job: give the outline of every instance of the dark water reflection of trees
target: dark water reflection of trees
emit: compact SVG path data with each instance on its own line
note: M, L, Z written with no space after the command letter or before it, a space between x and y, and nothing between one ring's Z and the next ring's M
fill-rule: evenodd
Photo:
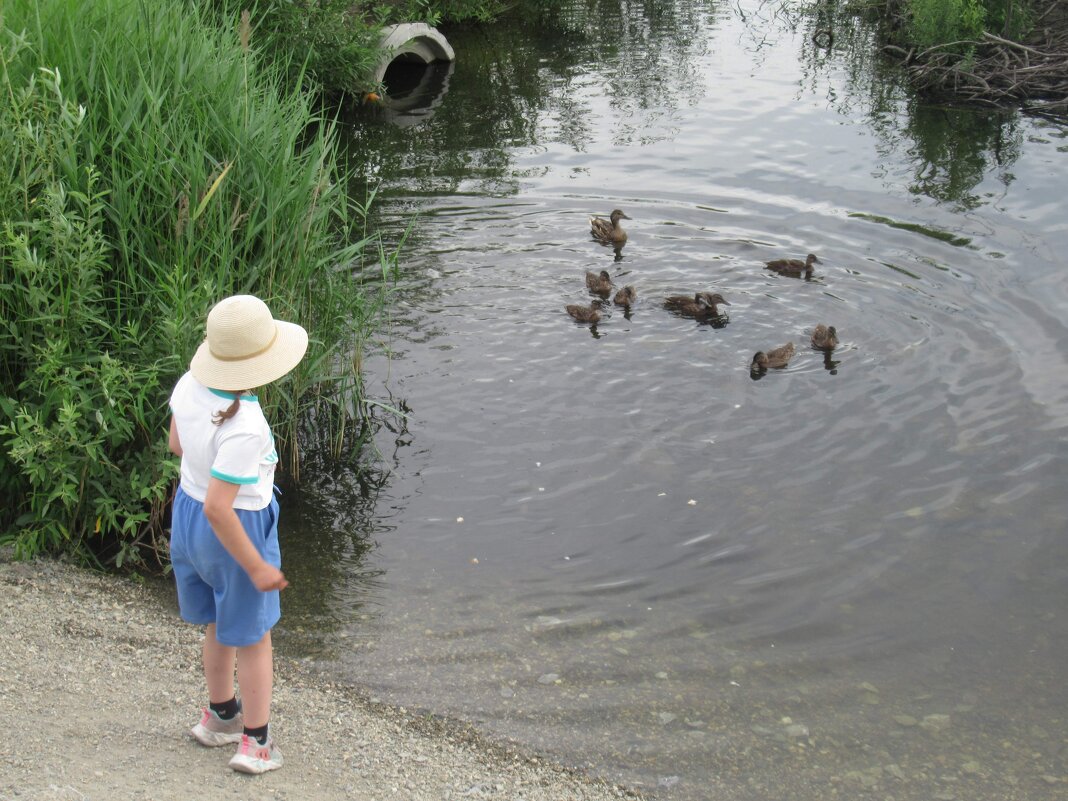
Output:
M558 15L544 19L515 17L487 27L464 27L444 31L458 52L444 96L424 123L389 124L385 109L366 105L347 109L345 146L355 173L354 197L365 198L368 187L381 188L375 208L401 229L419 209L420 198L464 194L509 198L519 194L524 177L515 167L516 151L561 143L576 153L587 152L604 112L591 106L588 86L594 82L602 88L595 99L608 101L634 124L618 126L611 134L614 146L639 145L649 115L683 114L705 85L691 78L711 49L716 49L719 21L730 13L745 20L746 47L759 70L761 55L782 47L797 48L800 67L798 98L825 93L828 103L849 119L866 119L878 141L877 150L887 164L900 164L908 153L911 192L960 209L973 209L987 201L981 185L991 177L1010 186L1027 124L1017 113L936 105L914 95L903 82L894 62L881 56L878 24L843 10L839 4L695 0L667 2L605 2L579 0ZM293 545L303 571L299 605L324 628L332 618L338 587L352 584L376 535L389 529L375 501L389 483L389 469L345 467L326 471L321 484L302 488L301 526L315 541ZM434 246L417 223L403 246L408 251ZM415 279L402 291L435 292L434 282ZM834 33L829 43L815 34L825 29ZM404 307L398 307L393 319L403 326Z
M360 439L341 448L349 456L342 460L323 457L324 448L306 455L300 488L279 481L283 509L280 528L280 541L285 557L284 570L292 585L286 592L283 626L287 636L280 641L280 647L299 654L333 658L325 649L352 646L329 637L357 619L374 618L373 598L380 587L382 572L370 558L378 539L393 528L379 501L389 489L393 466L399 457L396 452L407 443L406 418L369 409ZM373 443L388 442L390 438L380 434L392 434L396 451L382 454Z
M381 176L399 179L404 189L443 194L455 189L461 181L475 177L501 194L518 191L518 182L511 174L513 149L540 145L547 135L581 153L586 150L597 117L573 88L593 80L601 81L603 96L620 109L640 115L655 107L659 112L681 107L692 100L692 80L697 60L711 44L708 34L718 3L689 1L670 3L575 2L561 14L543 19L515 17L484 28L463 27L443 31L460 54L449 83L465 87L435 112L433 125L411 127L374 125L375 108L356 108L350 152L363 180L374 181ZM624 126L614 133L616 145L632 144L637 133ZM548 133L543 120L551 114L560 125ZM406 169L415 159L420 166L417 175Z
M466 181L475 181L489 194L506 196L518 193L521 177L513 173L513 150L562 143L578 153L586 152L599 119L584 93L573 89L599 81L603 98L636 123L613 130L613 145L639 144L643 127L637 123L650 115L675 113L695 100L693 75L702 57L715 45L716 18L731 13L744 20L758 69L761 52L800 45L801 92L825 92L830 103L844 114L867 116L886 156L908 153L913 166L912 192L961 208L974 208L984 201L978 186L992 174L1005 185L1013 180L1011 168L1019 153L1023 124L1016 112L934 105L908 90L894 60L882 56L880 22L861 18L838 3L736 1L732 4L696 1L615 3L582 0L547 18L512 17L490 26L444 30L459 53L449 84L464 86L436 108L432 124L405 126L374 124L381 111L366 106L352 110L353 134L348 144L361 183L388 178L384 193L448 195ZM834 34L829 41L815 34L823 30Z
M907 153L914 169L909 191L962 210L977 208L985 202L978 188L991 174L1006 187L1015 179L1010 167L1019 158L1024 126L1020 113L1009 110L969 107L936 102L918 95L907 86L896 60L883 55L880 48L887 38L882 21L865 19L833 3L820 2L796 12L795 27L804 33L802 59L803 83L815 90L828 67L844 68L847 91L827 90L832 106L849 115L865 115L880 142L879 151L888 161L900 159L900 150ZM821 47L820 31L832 31L831 47Z

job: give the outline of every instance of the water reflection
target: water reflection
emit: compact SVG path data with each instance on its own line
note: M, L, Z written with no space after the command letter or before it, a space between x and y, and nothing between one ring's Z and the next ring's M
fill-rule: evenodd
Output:
M360 643L349 636L354 624L365 626L378 615L376 597L381 593L383 571L371 558L377 537L390 530L389 515L379 505L379 496L388 488L391 472L381 461L383 455L359 443L385 440L374 432L391 428L398 448L404 446L404 417L383 414L379 420L367 415L360 439L343 448L350 458L341 461L312 453L306 455L300 489L280 482L280 491L284 496L284 512L279 539L285 555L285 571L291 584L285 595L285 613L280 629L279 648L302 657L335 658L339 652L349 652Z
M1066 569L1061 481L1068 421L1060 203L1062 165L1024 136L1002 196L974 207L915 191L918 160L907 93L882 71L850 88L849 34L836 26L832 48L816 47L802 17L740 27L719 5L667 3L682 32L662 29L663 9L626 4L589 16L600 4L577 3L561 39L551 29L449 32L460 56L446 96L427 125L402 130L367 117L354 123L354 148L383 182L380 213L399 232L420 212L404 263L396 320L366 373L372 395L386 386L412 406L403 426L375 432L391 471L375 483L376 512L357 568L386 571L359 601L376 616L337 628L375 646L338 654L338 669L397 703L451 714L673 799L823 799L829 793L922 800L950 793L973 799L1041 797L1066 745L1055 711L1064 707L1065 620L1055 614ZM588 216L620 204L632 215L624 270L610 267L614 283L633 283L639 298L623 313L610 304L594 327L570 322L564 306L590 300L582 275L605 268L608 252L590 238ZM746 380L755 349L808 340L819 321L833 322L847 338L832 354L801 346L787 368ZM729 327L670 315L662 299L717 288L731 300ZM817 277L802 282L764 269L768 260L813 249L823 261ZM974 161L952 191L981 198L997 179L973 185ZM873 127L869 91L882 81L888 104ZM961 144L921 151L932 159L952 159L970 151Z
M828 371L831 375L837 375L838 371L837 369L841 362L841 359L835 359L832 352L828 351L823 351L823 363L824 369Z
M977 189L992 172L1002 188L1008 188L1015 178L1010 168L1020 155L1021 137L1018 113L944 107L922 104L914 100L908 106L908 124L904 132L914 143L910 151L915 167L915 178L910 190L939 201L954 204L962 209L973 209L989 200L991 192L977 193Z
M388 68L383 79L387 95L382 98L376 107L382 118L402 127L419 125L428 122L441 104L448 89L448 83L455 65L453 61L422 64L397 60Z
M435 111L435 126L414 131L359 126L349 146L362 181L375 182L380 175L405 176L405 189L429 193L457 191L461 178L495 194L513 194L519 189L510 172L513 148L536 145L548 136L569 146L578 154L597 146L603 132L596 130L597 111L585 100L591 82L597 83L597 98L613 105L623 119L668 114L693 102L695 61L707 51L706 36L700 35L715 13L715 3L648 4L590 2L571 3L562 13L538 19L538 23L495 26L492 38L472 29L445 30L459 55L447 80L461 81L471 89ZM616 147L651 140L648 129L624 122L614 126L609 136ZM602 76L577 67L585 63L613 63L612 74ZM414 173L404 168L416 153L424 169ZM539 127L548 116L556 120L553 131ZM350 110L355 115L383 113L362 108ZM438 146L443 136L451 143L447 149ZM614 249L617 262L623 253Z
M496 29L491 43L469 30L450 31L464 57L446 65L430 65L393 78L397 86L377 109L355 109L353 113L385 116L402 126L417 125L438 113L454 69L457 80L479 88L447 106L444 119L419 135L361 126L351 144L355 165L365 165L359 180L375 183L380 175L405 175L409 188L430 193L459 190L459 179L481 181L493 193L515 194L520 188L510 175L512 148L538 145L548 138L566 144L576 153L590 152L604 137L594 124L600 111L584 99L592 82L597 97L612 105L617 118L607 141L614 147L653 143L677 130L670 118L700 100L702 87L691 79L698 62L709 53L708 31L722 13L715 3L607 4L592 1L572 3L562 15L540 20L534 29L520 25ZM801 87L826 93L829 102L847 116L863 104L884 161L895 161L903 151L910 154L915 175L910 191L969 210L989 200L992 193L976 191L992 172L1004 187L1013 181L1012 165L1019 156L1022 139L1016 113L930 105L911 97L896 78L896 64L879 56L874 30L839 4L796 5L736 3L734 11L752 22L743 29L757 58L771 58L790 31L803 30ZM612 73L601 75L574 68L579 63L612 63ZM428 169L410 174L403 165L416 151ZM847 92L839 91L827 72L845 69ZM443 136L459 147L436 147ZM547 117L555 119L552 129L537 122ZM617 261L623 257L619 246L613 250ZM826 31L834 33L829 47Z
M878 29L879 19L867 25L844 4L823 3L796 8L791 12L793 25L808 32L810 45L803 49L804 85L815 88L825 84L828 100L845 114L865 113L880 139L879 151L885 161L894 161L902 151L909 153L913 172L911 192L967 210L988 202L997 193L977 191L991 175L1006 189L1014 179L1012 166L1019 157L1022 137L1019 114L1013 111L937 104L910 94L903 84L896 61L880 55L879 43L885 39ZM822 82L820 77L833 68L845 68L848 92L838 92L832 82ZM831 60L826 48L817 41L821 30L834 31L833 51L841 57Z

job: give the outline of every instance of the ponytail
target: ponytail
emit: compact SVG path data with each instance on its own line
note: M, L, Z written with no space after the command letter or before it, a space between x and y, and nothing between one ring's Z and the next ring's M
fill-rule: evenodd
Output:
M229 407L224 410L214 412L212 416L212 422L217 426L221 426L222 424L236 415L240 407L241 396L248 393L247 389L237 393Z

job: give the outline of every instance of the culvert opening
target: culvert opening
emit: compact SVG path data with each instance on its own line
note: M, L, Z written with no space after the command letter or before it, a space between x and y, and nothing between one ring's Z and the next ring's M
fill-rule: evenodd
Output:
M383 87L387 96L393 99L399 99L405 97L415 91L425 79L428 72L432 69L432 65L416 60L399 58L392 61L387 68L382 79Z
M452 62L433 62L426 64L409 61L403 62L397 61L388 68L382 80L384 92L383 106L398 112L430 108L438 103L447 90L447 83L453 67Z

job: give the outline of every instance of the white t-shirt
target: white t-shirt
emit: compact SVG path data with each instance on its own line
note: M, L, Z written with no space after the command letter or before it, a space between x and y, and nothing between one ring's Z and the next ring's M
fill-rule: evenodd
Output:
M229 407L237 394L206 388L187 372L177 383L169 401L183 453L181 461L181 487L191 498L204 502L209 482L212 477L240 486L233 507L248 510L259 510L269 505L272 498L274 473L278 458L270 429L255 395L242 395L239 410L232 418L217 426L212 421L213 414Z

